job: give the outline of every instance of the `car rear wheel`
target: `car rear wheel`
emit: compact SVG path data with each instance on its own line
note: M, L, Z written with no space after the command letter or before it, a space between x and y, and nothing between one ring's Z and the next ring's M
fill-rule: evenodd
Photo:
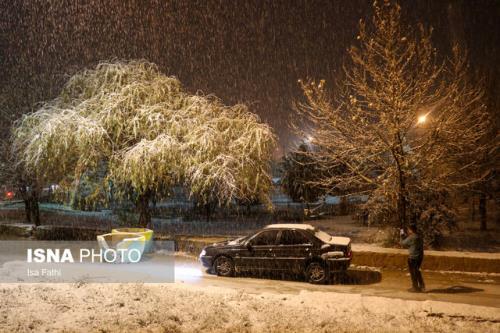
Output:
M328 279L328 272L325 266L325 265L320 262L312 262L307 266L306 273L306 278L308 282L315 284L324 284Z
M219 256L215 261L213 267L213 269L218 276L228 277L234 275L234 264L231 258L224 256Z

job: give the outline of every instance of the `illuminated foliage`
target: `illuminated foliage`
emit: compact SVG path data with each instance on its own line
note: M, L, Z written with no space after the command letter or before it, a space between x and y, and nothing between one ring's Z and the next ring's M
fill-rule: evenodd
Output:
M44 180L59 181L69 177L80 178L85 172L96 170L99 166L106 165L106 182L111 182L123 197L131 187L142 203L142 210L147 210L148 198L152 195L165 195L171 187L178 184L188 186L191 194L208 201L215 201L222 204L252 196L269 204L268 191L270 187L269 162L275 143L275 138L269 126L260 122L259 118L248 110L245 105L225 106L215 97L188 94L176 78L163 75L154 64L142 61L102 63L95 68L78 73L68 81L57 98L41 106L36 112L26 115L18 122L14 132L14 147L24 168L30 173Z
M432 44L430 32L420 25L415 32L401 22L399 6L386 1L381 4L375 2L373 18L369 24L361 22L357 45L349 50L350 60L344 67L345 80L340 83L332 97L328 92L323 81L301 82L307 102L299 106L299 112L308 119L314 132L314 143L318 150L314 153L324 169L344 168L345 173L328 175L318 180L323 187L370 194L366 208L371 216L403 227L413 219L417 213L423 214L430 204L416 198L426 198L420 193L449 193L456 188L463 188L481 179L475 157L480 155L489 148L482 140L489 125L486 111L482 101L483 94L480 85L471 85L468 75L466 57L455 48L454 58L449 61L440 61Z
M310 149L307 144L303 144L298 147L298 152L292 152L283 158L282 166L283 170L282 180L282 186L285 193L292 198L293 201L298 202L310 203L318 200L321 195L325 194L325 190L313 182L320 176L321 171L315 158L311 157L309 153Z

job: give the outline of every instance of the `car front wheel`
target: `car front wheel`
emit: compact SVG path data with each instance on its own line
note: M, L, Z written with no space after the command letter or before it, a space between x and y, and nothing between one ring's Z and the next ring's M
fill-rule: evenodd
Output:
M320 262L312 262L307 266L306 273L306 278L308 282L315 284L324 284L328 279L328 272L325 266L325 265Z
M220 256L215 260L214 265L213 264L215 273L219 276L227 277L235 275L234 274L234 264L231 258L224 256Z

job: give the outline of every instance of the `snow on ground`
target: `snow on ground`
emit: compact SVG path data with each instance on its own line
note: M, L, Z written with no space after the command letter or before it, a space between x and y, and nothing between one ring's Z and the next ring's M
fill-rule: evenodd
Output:
M272 293L254 294L239 290L217 287L199 287L180 283L162 284L94 284L78 283L70 284L0 284L0 332L26 332L30 331L53 332L59 331L74 332L112 332L133 331L158 332L372 332L500 332L500 308L494 308L430 301L414 301L328 292L311 292L303 291L297 294L278 294Z

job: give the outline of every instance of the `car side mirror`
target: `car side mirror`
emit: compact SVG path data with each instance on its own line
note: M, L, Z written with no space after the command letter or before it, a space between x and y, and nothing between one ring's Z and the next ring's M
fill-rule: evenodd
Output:
M248 251L252 251L253 247L252 249L252 245L249 241L246 245Z

